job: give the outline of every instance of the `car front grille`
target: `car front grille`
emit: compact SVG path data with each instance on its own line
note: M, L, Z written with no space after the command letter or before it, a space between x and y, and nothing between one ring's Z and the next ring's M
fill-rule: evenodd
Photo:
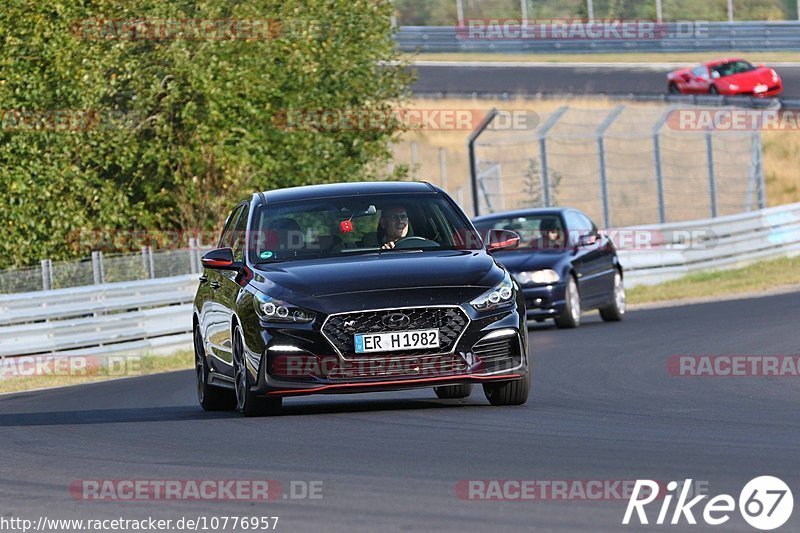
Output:
M330 342L340 355L362 357L367 354L355 354L354 335L362 333L387 333L395 331L406 331L428 329L439 329L439 348L412 351L415 355L438 354L451 352L470 320L460 307L418 307L387 310L358 312L331 315L323 325L322 332L326 339ZM398 329L391 329L384 324L384 316L400 313L408 316L409 322Z
M512 369L516 367L521 363L521 359L518 339L514 336L498 339L482 340L475 344L472 351L477 356L481 363L480 372L495 372Z
M341 379L346 380L363 378L368 379L373 378L436 377L467 373L468 365L465 359L458 355L402 355L387 357L366 357L351 361L340 361L338 365L334 367L326 377L333 380Z

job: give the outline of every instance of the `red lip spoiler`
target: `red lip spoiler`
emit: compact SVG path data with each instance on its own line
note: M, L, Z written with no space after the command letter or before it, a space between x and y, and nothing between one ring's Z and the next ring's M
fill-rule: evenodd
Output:
M378 387L411 384L421 384L433 382L454 381L461 381L466 378L481 381L490 381L502 379L511 379L524 377L519 374L506 374L497 376L465 376L465 375L445 377L438 377L386 381L363 383L352 383L332 384L309 388L299 389L292 389L271 391L266 395L279 395L306 394L336 389Z

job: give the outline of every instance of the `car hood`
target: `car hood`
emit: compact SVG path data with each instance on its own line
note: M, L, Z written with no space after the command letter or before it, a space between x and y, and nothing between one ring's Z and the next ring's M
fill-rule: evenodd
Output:
M572 253L568 250L562 251L514 251L495 254L496 259L514 274L525 271L532 271L556 268L559 263L567 256Z
M259 290L277 298L284 299L293 304L321 311L393 307L465 302L480 295L501 281L503 274L492 257L482 251L431 251L388 252L337 258L256 265L256 277L251 283Z
M752 91L756 85L763 84L771 87L774 83L772 77L771 69L764 67L760 67L752 71L742 73L724 77L718 80L727 84L734 84L739 85L741 91Z

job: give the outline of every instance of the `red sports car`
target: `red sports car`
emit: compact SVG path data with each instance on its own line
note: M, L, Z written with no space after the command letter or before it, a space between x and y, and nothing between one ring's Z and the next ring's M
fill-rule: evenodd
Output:
M668 89L670 94L705 94L735 96L750 96L762 98L779 96L782 92L782 80L776 71L763 65L755 66L744 60L737 58L730 58L710 62L676 71L668 74Z

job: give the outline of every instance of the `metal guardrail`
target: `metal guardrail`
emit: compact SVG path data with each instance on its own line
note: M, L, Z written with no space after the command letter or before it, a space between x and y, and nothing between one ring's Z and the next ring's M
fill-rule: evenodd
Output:
M703 22L699 23L664 23L666 38L584 39L520 38L471 38L466 28L450 26L402 26L396 36L399 48L403 52L445 53L449 52L514 53L544 52L551 53L650 52L692 52L732 50L739 51L800 51L800 22L736 22L732 23ZM688 31L686 24L693 24L694 31Z
M40 292L0 296L0 356L14 356L47 354L74 355L127 354L191 347L191 305L198 283L196 275L62 289ZM678 278L693 272L742 266L760 260L800 254L800 203L743 214L698 221L646 226L608 231L619 247L620 259L626 271L626 285L653 284ZM627 241L639 234L648 236L647 246L629 246Z
M704 220L620 229L609 232L619 249L620 261L626 271L626 286L650 285L676 279L695 272L739 267L763 260L800 255L800 203L741 214ZM630 245L637 235L644 235L649 242L643 246Z
M0 356L12 356L54 353L69 355L83 355L144 352L191 345L192 317L191 306L198 283L196 275L106 284L0 296Z

